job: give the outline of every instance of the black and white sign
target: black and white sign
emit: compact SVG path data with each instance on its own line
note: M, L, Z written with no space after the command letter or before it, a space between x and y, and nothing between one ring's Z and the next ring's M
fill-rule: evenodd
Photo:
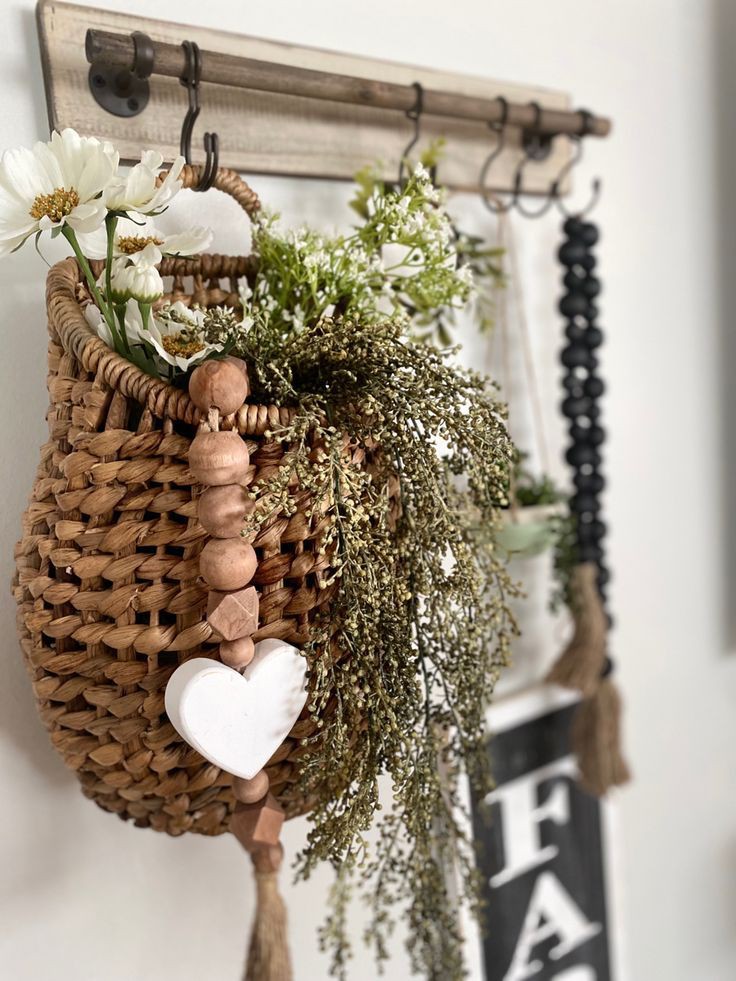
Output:
M473 830L481 848L479 862L483 877L486 902L483 945L486 981L611 981L605 892L601 809L598 801L578 788L575 782L575 762L568 745L570 722L575 706L568 704L514 722L513 711L505 713L502 725L492 723L495 735L488 746L497 787L484 800L474 801Z

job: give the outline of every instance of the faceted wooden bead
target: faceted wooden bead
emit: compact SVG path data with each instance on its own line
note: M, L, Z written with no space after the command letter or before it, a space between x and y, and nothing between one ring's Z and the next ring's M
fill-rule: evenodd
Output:
M257 568L257 557L252 545L241 538L232 538L228 539L209 539L199 556L200 573L212 589L224 591L238 590L245 586L253 577Z
M200 410L205 413L214 408L226 416L236 412L244 403L249 391L247 374L231 360L209 360L198 366L191 375L189 383L189 396Z
M254 656L255 650L255 644L251 636L240 636L233 640L221 642L219 651L220 659L223 663L234 669L239 670L243 669L250 663ZM257 622L254 626L254 631L257 624Z
M269 792L269 779L266 772L263 768L252 779L248 780L238 777L234 777L232 786L234 795L237 801L247 804L252 804L264 799Z
M218 432L201 432L196 435L190 447L188 461L190 471L198 482L209 486L235 484L243 480L249 465L249 453L244 441L238 433L233 431L220 431Z
M201 525L209 535L218 538L234 538L240 534L245 518L255 508L255 501L249 497L245 488L237 484L224 485L209 487L200 497L198 503L198 518Z
M279 839L284 820L284 812L274 795L269 793L264 799L252 804L238 804L231 818L230 829L246 850L251 851L263 846L275 846L279 843Z
M209 591L207 621L227 642L253 634L258 626L258 612L259 608L258 595L253 586L232 592Z

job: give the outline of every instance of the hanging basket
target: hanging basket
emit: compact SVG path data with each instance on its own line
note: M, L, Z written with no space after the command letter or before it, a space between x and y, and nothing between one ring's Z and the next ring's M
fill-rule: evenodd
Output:
M230 775L209 764L180 738L164 712L164 688L177 666L192 657L216 657L220 637L205 620L207 588L199 576L198 556L208 538L196 518L197 487L186 463L200 415L186 392L151 377L111 350L88 326L81 307L87 291L75 260L55 264L48 274L50 437L44 448L17 550L15 589L21 645L43 721L66 764L78 774L84 793L103 808L143 826L177 835L187 831L213 835L226 831L234 803ZM260 626L253 639L278 638L299 646L308 640L312 619L329 604L335 587L320 588L318 574L329 565L329 556L318 553L324 522L308 516L307 502L295 487L297 510L293 516L273 515L254 541L259 564L253 582L260 594ZM160 272L171 279L167 298L205 306L238 304L237 279L255 272L255 258L205 255L195 260L164 260ZM241 434L250 451L250 480L267 479L278 467L286 448L266 436L268 430L291 421L294 410L284 406L246 404L224 423ZM305 711L267 766L271 789L290 817L310 809L296 788L302 739L314 735L317 726ZM250 216L259 207L256 195L235 173L221 170L214 185L234 197ZM184 185L192 187L199 179L199 168L184 168ZM355 450L357 462L364 462L363 450Z

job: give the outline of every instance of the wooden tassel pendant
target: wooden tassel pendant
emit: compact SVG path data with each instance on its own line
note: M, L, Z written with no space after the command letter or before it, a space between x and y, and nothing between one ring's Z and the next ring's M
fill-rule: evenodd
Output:
M245 970L244 981L292 981L293 975L288 943L286 908L279 891L277 878L278 870L268 871L259 871L256 856L252 856L254 861L257 895L257 905Z
M572 596L572 608L575 624L573 637L548 674L547 681L582 693L585 698L591 696L597 688L606 657L607 621L596 582L598 572L596 564L587 562L577 566L573 573L571 588Z
M604 796L610 788L627 783L630 778L630 771L621 751L621 728L622 706L620 694L611 676L607 674L600 682L594 694L582 702L573 719L571 739L573 751L577 754L581 786L596 797Z
M236 779L233 783L233 791L239 803L231 821L231 831L250 855L255 870L256 888L256 906L243 981L292 981L293 975L288 940L286 908L278 888L278 875L283 859L283 849L278 840L284 818L283 810L273 796L268 792L269 780L264 770L250 780Z

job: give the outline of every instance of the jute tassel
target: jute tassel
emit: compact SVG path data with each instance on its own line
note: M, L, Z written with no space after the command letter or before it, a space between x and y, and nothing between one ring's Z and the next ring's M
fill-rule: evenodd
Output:
M580 704L573 719L571 735L571 743L578 760L581 786L593 795L601 797L612 787L624 784L630 779L630 772L621 750L621 726L622 704L618 689L609 674L601 678L595 693Z
M278 872L269 861L265 863L266 867L259 861L259 853L252 853L255 871L257 902L244 977L244 981L292 981L293 975L288 943L286 907L278 889Z
M548 674L547 681L561 686L579 691L585 697L592 696L596 691L605 662L608 623L597 585L597 567L592 561L577 565L572 574L572 601L571 606L575 620L575 625L573 637Z

